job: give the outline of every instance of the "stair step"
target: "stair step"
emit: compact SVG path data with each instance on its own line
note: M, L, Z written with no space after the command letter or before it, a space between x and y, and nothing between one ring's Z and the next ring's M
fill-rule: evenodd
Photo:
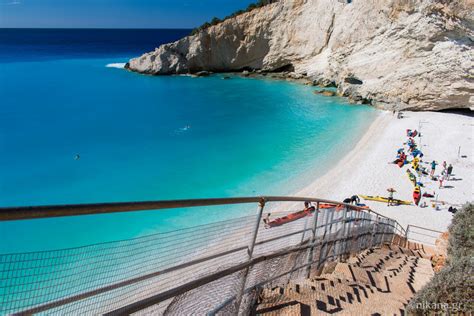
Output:
M430 279L433 274L430 261L419 256L418 250L413 251L392 246L367 250L355 257L350 258L346 263L337 263L334 272L321 275L316 278L296 280L292 280L284 287L275 287L271 289L264 289L262 295L263 299L258 306L257 313L261 310L263 315L358 315L404 315L405 306L413 295L417 291ZM279 308L273 311L272 306Z

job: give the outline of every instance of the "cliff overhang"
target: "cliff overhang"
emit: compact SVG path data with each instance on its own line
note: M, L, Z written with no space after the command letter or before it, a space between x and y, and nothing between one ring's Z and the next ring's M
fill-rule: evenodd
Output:
M474 108L474 72L473 68L474 24L474 0L393 0L367 1L355 0L350 2L330 0L282 0L231 18L173 43L162 45L154 51L133 59L126 65L129 70L147 74L160 75L194 73L202 71L221 72L249 71L270 72L284 72L296 77L301 76L316 84L337 86L339 93L358 103L368 103L383 109L440 110L455 108Z

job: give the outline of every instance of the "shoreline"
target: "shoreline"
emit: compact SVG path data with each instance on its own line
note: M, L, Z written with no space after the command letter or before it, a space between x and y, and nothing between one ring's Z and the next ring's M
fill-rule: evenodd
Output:
M445 181L443 188L439 189L439 184L425 177L420 180L425 184L421 192L436 193L434 198L422 198L421 203L426 202L429 207L423 208L414 205L394 206L389 207L384 203L360 200L378 213L397 220L402 226L415 225L437 230L445 231L451 222L452 214L447 211L450 205L440 205L437 211L432 205L438 194L438 201L444 201L454 204L463 204L473 200L473 181L472 170L474 166L472 153L473 117L454 113L428 112L404 112L405 118L398 119L389 112L380 110L375 119L353 149L334 166L307 186L296 192L297 196L313 196L324 199L342 200L355 194L388 196L386 189L392 187L396 189L395 198L412 201L413 186L408 179L405 171L412 166L408 164L401 168L390 162L395 159L396 152L407 140L406 129L419 129L419 122L422 121L421 136L414 139L417 143L421 141L421 147L424 155L422 166L429 169L429 162L435 160L439 163L435 175L441 172L443 160L454 165L453 175L459 181ZM458 147L461 146L461 153L458 158Z

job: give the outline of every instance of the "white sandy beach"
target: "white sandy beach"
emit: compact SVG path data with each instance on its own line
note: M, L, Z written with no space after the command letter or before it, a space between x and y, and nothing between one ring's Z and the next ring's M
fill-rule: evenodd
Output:
M310 196L340 201L355 194L388 196L387 188L393 187L397 190L393 198L412 201L413 186L406 174L406 169L411 167L411 163L402 168L390 163L395 160L397 149L403 147L403 143L407 141L406 129L419 130L420 120L422 138L414 137L417 144L421 143L421 149L424 154L422 166L430 170L429 162L435 160L439 163L435 175L441 174L443 161L453 165L453 174L457 181L445 181L445 188L439 189L439 183L423 177L424 186L421 192L436 193L438 200L460 205L473 199L473 171L474 167L473 144L474 121L473 117L458 114L433 112L404 112L404 118L400 119L388 112L380 111L379 115L353 150L326 174L296 194L300 196ZM423 208L413 205L388 207L385 203L361 200L375 211L397 220L404 228L409 224L445 231L451 222L452 214L447 211L449 205L440 205L439 211L432 207L431 198L422 198L420 204L426 201L430 207ZM460 156L457 155L460 146ZM461 158L464 154L468 158Z

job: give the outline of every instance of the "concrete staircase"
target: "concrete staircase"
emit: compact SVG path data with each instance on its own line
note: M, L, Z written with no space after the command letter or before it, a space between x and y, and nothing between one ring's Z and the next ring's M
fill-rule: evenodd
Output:
M405 307L416 292L422 288L431 278L434 274L430 259L436 252L432 249L412 243L406 248L395 246L369 249L343 262L333 264L330 270L326 269L320 276L299 280L293 280L284 287L277 287L263 290L258 301L253 313L259 315L351 315L405 315Z

